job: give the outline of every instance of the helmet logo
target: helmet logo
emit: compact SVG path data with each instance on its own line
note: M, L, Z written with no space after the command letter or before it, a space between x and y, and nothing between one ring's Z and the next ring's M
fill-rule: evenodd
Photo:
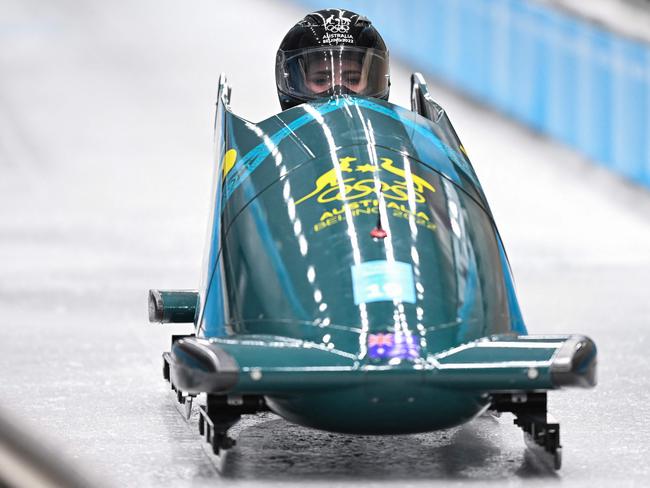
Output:
M346 17L343 15L347 12L340 10L337 18L334 13L325 19L324 22L325 33L321 40L321 44L354 44L355 42L354 37L349 33L351 21L351 18Z
M325 19L325 29L329 32L337 34L342 33L347 33L350 28L350 19L343 16L344 11L340 11L338 19L332 15Z

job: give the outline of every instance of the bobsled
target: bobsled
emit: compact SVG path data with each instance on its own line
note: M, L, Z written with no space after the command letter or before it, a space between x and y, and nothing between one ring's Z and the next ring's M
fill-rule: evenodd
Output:
M401 434L433 431L463 424L490 409L513 413L529 444L560 467L561 451L559 425L547 412L547 391L567 387L593 387L596 382L596 348L593 341L582 335L529 335L521 314L506 253L481 186L468 157L444 110L432 99L422 76L416 73L411 78L411 111L376 98L342 96L301 104L255 124L238 117L229 108L231 90L224 76L220 77L215 122L215 156L211 204L201 281L198 290L149 290L149 312L152 323L194 323L194 334L173 336L171 350L163 354L165 376L182 404L202 393L198 428L217 453L234 445L227 431L245 414L269 410L293 423L313 428L349 434Z

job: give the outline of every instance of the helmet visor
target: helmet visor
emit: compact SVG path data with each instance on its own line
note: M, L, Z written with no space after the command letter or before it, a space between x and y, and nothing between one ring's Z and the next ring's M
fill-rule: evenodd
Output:
M378 98L383 97L388 93L389 83L389 75L388 52L373 49L342 46L323 46L319 47L278 52L278 59L276 64L278 89L282 92L303 100L308 100L342 94L354 94Z

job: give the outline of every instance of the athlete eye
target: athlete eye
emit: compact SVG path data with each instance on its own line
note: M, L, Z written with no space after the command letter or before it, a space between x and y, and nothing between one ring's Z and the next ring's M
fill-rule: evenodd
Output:
M315 76L309 78L308 81L312 84L316 85L321 86L327 85L329 82L329 78L325 76Z

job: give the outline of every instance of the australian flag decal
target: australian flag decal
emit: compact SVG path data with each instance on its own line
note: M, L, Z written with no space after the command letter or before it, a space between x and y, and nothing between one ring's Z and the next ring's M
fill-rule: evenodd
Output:
M374 359L389 359L393 358L406 359L415 359L419 357L420 347L415 337L409 332L400 332L398 333L385 333L369 334L367 342L368 346L368 357Z

